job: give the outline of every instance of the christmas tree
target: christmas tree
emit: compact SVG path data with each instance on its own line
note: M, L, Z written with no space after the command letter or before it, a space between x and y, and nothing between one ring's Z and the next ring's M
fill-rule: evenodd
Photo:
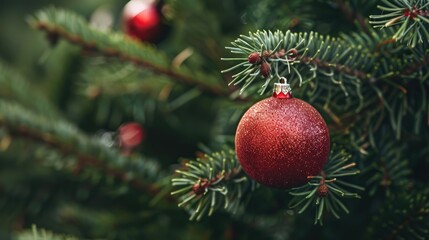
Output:
M0 206L0 235L2 239L429 239L429 35L429 2L425 0L342 0L238 1L146 0L73 1L69 2L7 0L0 3Z

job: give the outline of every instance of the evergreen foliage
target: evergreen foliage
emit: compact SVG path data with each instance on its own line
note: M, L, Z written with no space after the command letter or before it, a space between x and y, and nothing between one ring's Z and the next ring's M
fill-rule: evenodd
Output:
M429 239L428 143L429 139L429 3L425 0L385 0L269 1L265 0L213 1L175 0L159 1L170 29L166 39L156 44L138 41L127 36L119 29L121 8L126 1L109 0L106 4L117 22L107 30L96 28L85 12L94 7L88 1L79 8L56 2L54 7L43 7L27 17L28 23L39 38L44 34L47 49L41 58L25 52L25 59L39 59L34 72L22 67L7 56L7 47L0 43L0 236L14 239L144 239L237 239ZM273 83L285 79L291 84L293 95L310 103L321 113L329 126L332 150L328 162L319 175L308 176L309 182L302 186L287 190L269 189L256 183L242 170L234 150L234 131L244 112L257 101L270 96ZM124 122L138 122L145 129L145 140L137 148L124 150L118 139L117 129ZM25 39L31 49L42 43ZM0 22L7 18L0 6ZM33 224L57 233L37 229ZM7 39L1 30L0 39Z

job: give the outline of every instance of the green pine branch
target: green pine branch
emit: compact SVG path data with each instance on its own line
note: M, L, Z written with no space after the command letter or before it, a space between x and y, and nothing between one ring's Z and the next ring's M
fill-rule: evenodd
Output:
M373 94L373 87L377 88L378 82L392 82L392 79L387 77L398 76L398 65L405 63L401 56L395 57L394 53L398 51L398 47L393 48L389 44L387 48L382 45L387 39L386 35L379 35L372 31L362 36L355 34L349 37L335 38L321 36L316 33L293 33L289 31L284 33L279 31L273 32L258 32L243 36L232 43L233 47L227 47L234 54L241 55L237 58L224 58L224 60L236 60L241 62L223 72L236 71L230 84L242 84L241 93L249 89L249 93L256 89L261 93L265 91L272 81L278 81L280 77L286 77L291 84L293 89L298 89L298 93L312 103L321 105L333 118L337 123L340 118L336 114L355 112L372 107L377 94ZM248 56L254 53L261 55L261 62L253 64L249 62ZM269 64L270 73L264 78L261 73L261 66L265 63ZM386 55L390 55L387 62L378 62ZM357 36L358 40L352 40ZM391 85L397 87L397 83Z
M159 168L158 164L149 160L137 156L131 158L121 155L119 151L105 146L100 141L85 135L81 131L71 124L63 120L51 120L46 116L31 111L18 104L8 101L0 100L0 128L7 132L2 141L9 143L18 140L24 140L28 142L33 142L41 144L47 148L54 150L60 153L60 158L54 160L61 166L66 165L66 169L77 175L84 169L90 168L94 170L93 173L97 176L97 171L101 172L106 176L131 186L139 191L153 195L157 195L161 192L160 188L155 182L161 179L163 175ZM68 164L64 164L67 158ZM2 148L8 149L7 145Z
M298 213L300 214L310 208L315 209L315 223L323 224L323 216L328 213L330 213L338 219L340 218L340 211L342 212L349 213L349 211L343 202L343 198L361 198L355 191L358 190L363 192L364 188L348 182L344 177L355 175L359 173L359 170L354 169L356 163L347 163L351 156L344 151L336 152L333 149L331 153L333 155L319 176L309 176L310 181L306 185L292 189L290 193L293 197L289 204L289 208L297 208Z
M61 114L49 101L44 94L37 90L34 90L38 88L31 84L18 73L13 70L7 65L0 61L0 98L18 102L24 106L32 109L38 113L40 113L50 117L61 118Z
M307 84L312 84L322 88L331 95L338 92L335 88L342 90L343 96L350 97L354 96L361 99L364 91L378 82L386 82L390 85L403 90L396 81L404 77L412 78L418 76L415 70L426 70L428 54L424 49L414 49L414 56L403 45L395 43L391 38L392 29L380 33L370 29L368 33L353 33L349 35L342 34L340 38L332 38L328 36L321 36L313 32L309 33L275 32L261 32L251 33L247 36L243 35L232 43L232 47L226 47L234 54L240 55L235 58L224 58L224 60L241 62L222 72L236 71L230 84L242 84L241 93L253 85L259 85L259 92L263 93L272 81L277 81L281 77L285 77L296 86L303 86ZM260 70L263 63L268 63L269 74L264 77ZM251 63L248 58L250 54L257 54L260 58L257 62Z
M370 61L374 72L374 78L370 79L370 87L377 86L375 83L385 83L405 93L406 93L405 85L410 81L404 81L403 78L412 79L420 79L423 81L427 81L428 77L422 78L420 71L426 71L429 55L425 48L421 46L411 49L408 48L391 37L396 31L392 28L388 28L383 31L380 31L376 29L369 29L369 33L365 34L357 33L359 32L348 34L341 34L341 38L348 44L362 47L364 49L368 49L375 57Z
M370 23L374 25L377 28L383 28L392 27L396 30L392 37L396 41L406 42L409 47L414 48L418 44L426 42L429 43L429 3L424 0L382 0L384 5L378 5L378 8L384 12L379 15L373 15L369 17L373 19Z
M31 25L47 33L50 39L63 38L76 45L80 46L83 50L91 52L96 52L108 57L116 57L134 64L154 72L154 73L163 75L176 80L184 84L196 87L207 92L218 95L228 95L228 91L220 85L218 80L194 69L190 69L185 66L173 67L168 59L163 52L159 51L151 45L139 42L130 38L119 32L104 32L90 27L88 22L80 16L70 11L53 8L48 8L35 13L30 20Z
M369 166L364 171L367 176L367 185L369 195L373 195L378 191L382 191L389 197L393 193L408 187L410 186L410 181L409 177L412 172L410 168L408 159L404 156L408 149L406 147L404 142L392 141L391 133L385 129L382 129L377 136L380 136L381 139L375 139L372 135L369 139L374 153L370 153L366 161L369 161Z
M142 71L133 65L120 63L115 61L101 61L101 63L88 63L85 67L83 77L84 81L79 84L80 91L90 99L94 99L99 97L116 100L117 98L120 105L116 105L116 110L120 109L127 111L130 107L134 108L125 99L128 97L133 98L138 95L139 101L134 101L134 105L142 105L138 108L149 115L154 111L154 105L167 111L172 111L181 107L190 101L200 96L204 93L197 88L193 88L185 92L180 92L180 96L176 96L177 91L175 91L174 84L165 77L160 76L148 71ZM143 104L138 104L140 101Z
M428 69L429 63L429 52L426 48L425 46L419 45L412 49L411 55L407 57L412 59L412 60L405 63L401 71L400 76L407 78L413 77L421 79L423 81L427 81L427 79L429 79Z
M276 32L257 31L256 33L251 33L247 36L243 35L232 43L232 47L226 47L234 54L241 55L237 58L223 58L223 60L236 61L240 61L240 63L222 72L228 72L238 69L238 73L233 75L233 78L230 84L243 84L240 92L244 92L253 82L260 82L259 93L264 93L269 84L274 81L278 81L280 77L286 77L292 84L300 86L318 78L318 82L325 80L341 89L346 97L352 92L356 92L361 84L361 80L370 79L374 77L371 72L369 59L375 58L370 51L359 46L355 46L345 42L341 39L322 36L317 33L312 32L308 33L297 33L276 31ZM258 54L261 60L255 63L250 63L247 57L254 53ZM268 73L263 73L261 66L268 64Z
M390 197L384 205L372 219L367 230L368 239L382 239L386 240L397 239L419 239L423 240L429 238L429 200L427 192L415 191L410 192L406 192Z
M170 194L177 195L179 202L178 206L186 209L190 215L190 220L199 220L205 215L211 216L216 211L223 210L229 212L236 213L240 208L247 191L255 189L255 184L243 172L238 162L234 151L230 150L226 151L216 152L198 159L185 162L182 168L176 170L177 176L172 177L172 186L178 188Z
M124 63L114 60L110 61L88 62L84 67L82 76L83 81L79 83L79 88L82 93L90 98L95 98L102 95L112 97L136 94L140 94L151 97L153 99L161 99L162 91L167 88L172 89L172 84L167 77L161 77L148 71L143 71L134 65L129 63Z
M180 188L172 192L172 195L177 195L179 200L179 207L184 207L191 215L190 220L199 220L205 215L211 216L215 211L222 210L229 212L235 213L238 209L243 201L244 189L254 189L254 182L243 174L233 151L226 152L218 152L193 161L185 162L183 169L176 170L177 176L172 178L172 186ZM349 212L341 198L361 198L358 194L346 189L351 189L363 191L362 187L352 184L342 178L360 173L354 169L355 163L347 163L351 156L342 151L332 157L330 161L319 176L309 176L310 182L304 186L292 189L289 193L294 196L289 205L292 208L299 208L299 214L311 207L316 209L316 216L315 223L322 224L324 212L329 212L339 219L339 211Z

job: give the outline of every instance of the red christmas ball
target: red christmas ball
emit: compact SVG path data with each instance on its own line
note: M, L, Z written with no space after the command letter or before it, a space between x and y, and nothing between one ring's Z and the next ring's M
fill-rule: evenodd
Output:
M143 141L144 137L144 130L142 127L139 123L128 123L121 125L118 130L120 145L125 148L133 148L137 146Z
M308 182L308 176L319 175L328 158L330 151L330 140L328 128L324 120L317 110L304 101L292 97L291 93L283 89L274 93L273 97L262 100L251 107L241 119L236 132L235 143L237 157L245 173L257 182L266 186L278 188L290 188L300 186Z
M162 39L164 30L162 19L162 15L160 10L157 6L155 0L132 0L126 4L123 10L123 21L124 29L127 35L145 42L149 42L156 43Z

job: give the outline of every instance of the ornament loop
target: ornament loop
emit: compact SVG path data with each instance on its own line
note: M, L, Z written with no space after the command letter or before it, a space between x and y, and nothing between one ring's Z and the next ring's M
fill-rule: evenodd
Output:
M287 82L287 78L283 77L280 77L279 79L279 83L284 84L289 84Z

